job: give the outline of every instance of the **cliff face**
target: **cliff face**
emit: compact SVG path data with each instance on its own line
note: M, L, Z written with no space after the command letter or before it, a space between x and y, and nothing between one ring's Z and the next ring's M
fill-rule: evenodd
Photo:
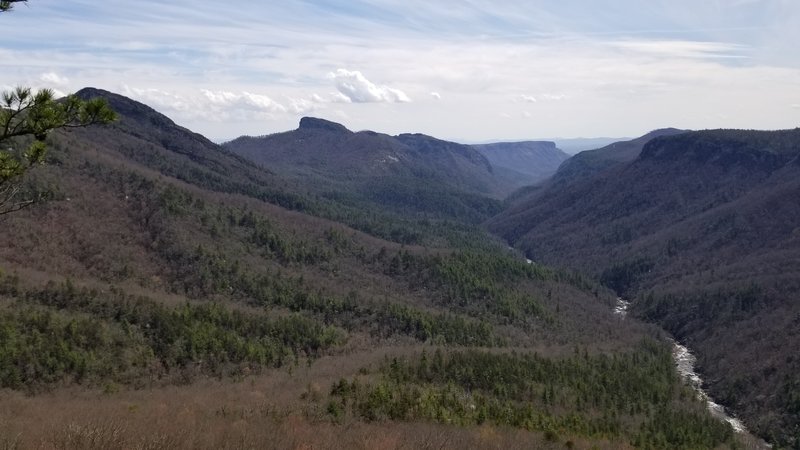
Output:
M552 176L561 164L569 158L567 154L556 147L555 143L547 141L527 141L523 142L494 143L472 146L479 151L497 168L521 175L520 182L526 185L538 183Z

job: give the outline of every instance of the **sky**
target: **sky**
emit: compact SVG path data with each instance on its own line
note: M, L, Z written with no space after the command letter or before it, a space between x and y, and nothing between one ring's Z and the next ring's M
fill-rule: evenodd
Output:
M296 128L300 117L313 116L336 121L354 130L368 129L388 133L419 132L464 143L556 137L637 136L661 127L775 129L800 127L800 0L403 0L161 1L139 0L31 0L0 16L0 89L23 85L71 93L88 86L106 89L148 104L178 123L219 142L243 135L263 135Z

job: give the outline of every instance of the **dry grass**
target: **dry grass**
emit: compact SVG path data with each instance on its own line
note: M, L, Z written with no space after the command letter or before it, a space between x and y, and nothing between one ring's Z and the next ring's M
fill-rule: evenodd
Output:
M302 449L361 449L566 448L566 437L554 442L547 441L541 434L486 426L465 428L423 423L367 423L351 420L338 424L325 420L311 402L300 400L303 392L325 394L332 382L344 376L351 376L364 366L376 364L387 355L399 355L420 351L419 345L376 349L359 353L323 358L312 365L273 371L237 382L205 379L188 386L171 386L142 390L125 390L111 394L75 387L30 397L18 392L0 391L0 450L21 449L92 449L103 450L126 449L245 449L249 448ZM573 440L574 448L589 448L596 443ZM619 443L602 443L598 448L619 448Z
M159 399L154 395L143 408L124 407L125 403L111 398L103 399L82 410L80 405L53 405L62 408L57 419L48 418L46 425L33 423L26 427L29 431L18 432L4 447L11 449L73 449L77 450L154 449L236 449L257 448L294 449L452 449L475 448L507 449L526 448L565 448L566 442L548 442L539 434L487 426L464 428L430 424L398 423L372 423L354 422L338 425L325 422L316 422L298 414L285 415L264 404L259 408L242 407L228 412L202 410L193 405L181 408L171 402L172 398ZM576 442L574 448L589 448L589 442ZM618 444L607 443L597 448L618 448ZM202 391L187 387L197 396L203 396ZM104 418L105 410L116 410Z

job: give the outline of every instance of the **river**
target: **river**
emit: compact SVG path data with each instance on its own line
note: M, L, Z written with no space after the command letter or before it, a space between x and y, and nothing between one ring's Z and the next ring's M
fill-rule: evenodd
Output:
M695 370L696 358L687 347L672 339L672 355L678 372L685 382L695 390L699 399L705 401L710 412L715 418L729 423L734 431L741 435L743 442L748 449L769 449L773 447L751 434L740 420L728 413L725 407L715 402L702 387L702 380ZM619 296L612 312L624 319L627 315L631 303ZM525 258L528 265L533 263L532 259Z
M696 373L695 368L696 358L687 347L672 339L672 354L678 372L688 385L689 385L696 391L698 398L706 402L708 408L713 416L730 424L735 432L744 435L746 443L749 448L771 448L768 444L752 436L741 421L729 414L725 408L714 401L702 387L703 382L700 376ZM623 318L626 317L631 302L618 298L613 312Z
M690 352L688 348L673 340L673 356L678 372L687 383L697 392L698 398L706 402L709 410L713 416L721 420L727 421L737 433L746 433L747 429L740 420L728 414L725 408L714 401L702 388L702 380L695 370L696 357Z

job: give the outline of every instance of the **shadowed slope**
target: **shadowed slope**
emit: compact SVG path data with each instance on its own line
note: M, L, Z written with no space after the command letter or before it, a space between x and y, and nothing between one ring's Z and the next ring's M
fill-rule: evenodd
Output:
M711 130L658 137L649 141L634 161L616 163L591 175L566 178L540 190L534 198L521 200L490 222L490 227L536 261L577 268L595 274L621 294L638 297L632 311L662 325L699 351L700 365L711 382L712 394L738 413L759 432L784 445L792 445L796 438L791 430L800 422L800 412L794 403L796 386L791 376L799 369L790 349L800 348L794 317L799 317L800 240L797 227L800 222L800 129L769 132L734 130Z

